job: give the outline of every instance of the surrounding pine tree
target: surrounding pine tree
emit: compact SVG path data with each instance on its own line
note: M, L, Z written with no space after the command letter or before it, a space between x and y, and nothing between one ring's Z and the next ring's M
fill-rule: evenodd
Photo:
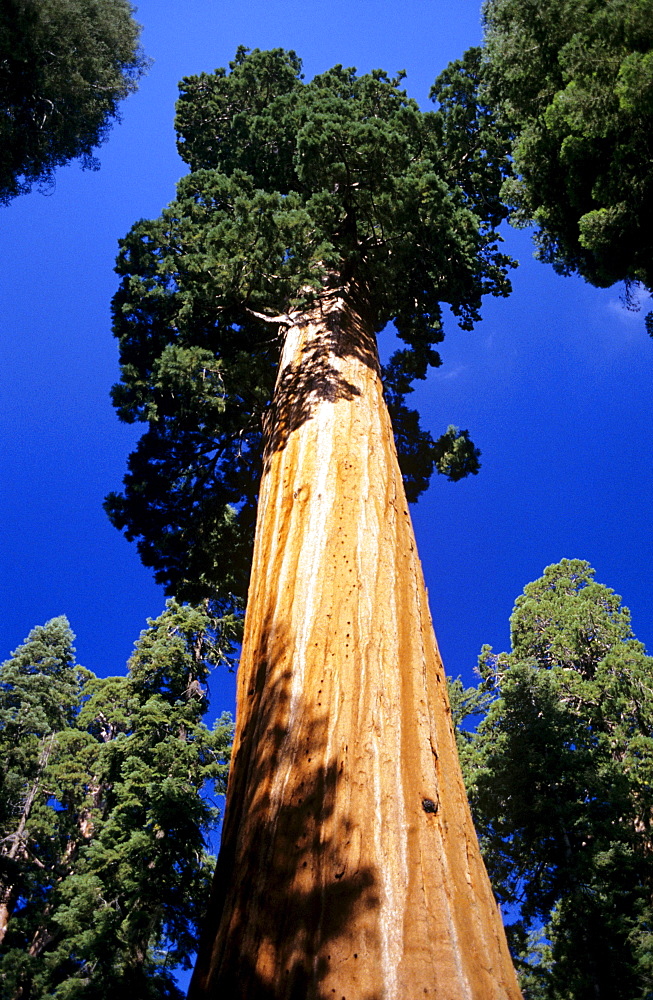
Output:
M238 632L234 617L208 605L196 608L169 603L164 613L143 632L128 665L128 675L101 679L75 666L71 632L65 619L56 619L34 632L1 670L3 707L0 729L4 758L3 831L3 879L7 896L6 935L0 969L0 995L4 998L89 998L124 994L139 1000L181 1000L173 970L188 966L197 945L197 929L207 898L214 861L205 851L204 838L218 813L199 792L206 787L224 791L231 735L230 718L221 717L210 732L200 719L207 707L205 684L210 667L228 656ZM19 759L10 758L19 720L23 728Z
M494 887L512 920L508 935L519 961L525 997L540 1000L645 1000L653 989L651 946L653 867L651 827L653 812L653 661L632 634L629 613L615 593L594 580L594 569L581 560L565 560L550 567L518 597L511 620L512 652L496 654L485 646L480 657L481 686L463 693L458 682L452 700L460 723L465 716L483 715L475 734L460 728L461 754L475 820Z
M8 922L20 895L40 893L40 871L29 863L30 851L25 832L33 811L43 795L44 775L55 747L55 734L71 725L79 702L83 674L75 664L72 632L65 617L59 617L33 630L25 641L0 668L0 828L3 832L0 856L2 890L0 896L0 942L4 939Z
M455 478L478 467L474 445L452 428L435 443L403 403L412 382L441 361L434 347L442 340L442 303L448 303L465 330L477 319L483 294L507 294L509 261L499 250L500 186L507 167L504 138L475 98L479 53L473 53L439 80L433 93L440 109L424 114L382 70L361 77L339 65L305 84L295 53L240 50L230 69L184 80L178 109L179 149L191 169L160 219L138 223L123 243L118 266L122 284L113 305L124 378L113 395L122 418L149 424L130 465L123 495L109 498L109 511L171 590L190 598L209 590L243 592L249 573L252 528L258 493L256 540L238 685L237 726L218 873L190 995L260 998L370 997L517 998L518 988L465 800L443 679L384 396L390 405L411 499L424 488L435 463ZM405 345L388 364L382 388L375 334L392 321Z
M0 14L0 205L31 189L33 185L52 185L55 168L79 157L84 167L98 168L92 152L106 138L111 122L117 118L119 102L133 91L147 64L138 45L140 29L133 18L133 9L128 0L3 0Z
M637 281L653 289L653 242L648 221L653 213L653 1L647 0L485 0L487 94L514 135L514 157L518 177L504 187L504 197L517 208L515 220L538 225L539 256L562 273L577 271L594 284L603 287L624 279L628 291ZM646 322L653 334L653 312ZM636 304L638 296L630 294L631 304Z

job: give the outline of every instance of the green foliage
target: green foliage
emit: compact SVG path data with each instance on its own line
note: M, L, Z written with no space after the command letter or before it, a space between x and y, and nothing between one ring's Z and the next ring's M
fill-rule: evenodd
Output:
M245 594L261 458L261 430L274 385L281 338L290 311L304 308L325 287L355 287L378 332L392 320L406 346L390 360L384 379L411 500L423 490L435 465L454 478L476 470L478 455L465 434L434 442L403 402L412 382L441 361L435 347L443 338L441 304L447 302L465 330L477 320L483 294L507 295L509 259L499 251L497 227L506 213L498 194L508 167L504 139L476 98L479 55L473 53L436 83L432 95L440 109L425 114L383 70L360 76L339 65L305 84L297 55L281 50L248 52L240 48L229 68L183 80L177 115L179 151L193 171L179 182L176 198L156 220L138 222L122 243L117 267L122 282L114 301L114 330L120 341L122 380L112 394L121 419L148 422L148 428L130 459L123 495L111 494L106 505L113 522L138 542L141 557L172 593L194 600L209 592ZM216 550L228 555L220 567L214 561Z
M545 1000L632 1000L650 997L653 983L650 953L653 876L651 829L653 801L653 662L632 635L629 612L610 589L595 582L592 567L578 559L553 565L518 598L511 620L512 652L497 654L485 646L478 661L482 680L478 689L454 692L454 703L485 712L475 733L461 732L463 768L486 862L499 899L510 915L509 938L520 968L525 996Z
M562 273L577 271L597 286L608 286L619 280L653 287L653 245L649 220L653 211L653 0L486 0L485 9L488 97L513 132L515 165L519 176L506 184L504 195L515 207L515 220L538 225L539 256Z
M471 474L477 474L480 465L478 460L480 456L480 452L469 438L468 430L461 431L451 424L447 430L434 444L434 454L435 462L438 472L447 476L450 481L457 481Z
M118 103L134 90L146 64L138 44L139 27L133 19L133 9L128 0L5 0L0 11L0 204L6 203L19 194L28 192L34 184L46 187L52 183L55 168L79 157L85 167L98 168L92 151L105 139L111 123L118 115Z
M75 664L75 651L72 644L73 636L66 618L62 616L33 629L25 641L0 668L0 724L7 740L17 744L30 735L42 737L70 722L78 691L79 671Z
M34 629L25 641L0 668L0 744L2 755L0 770L0 823L5 830L9 830L13 818L19 814L26 782L35 782L38 777L40 760L51 735L71 724L79 697L82 680L80 669L76 667L72 633L65 617L60 617Z
M231 667L234 645L241 637L242 617L237 606L229 606L224 602L206 601L200 606L179 605L175 600L169 600L163 616L148 622L149 628L143 632L128 664L131 681L141 697L156 694L174 705L181 700L195 699L205 709L206 695L205 684L211 670L219 664Z
M173 603L141 634L125 676L99 678L74 666L71 632L63 618L36 629L1 670L2 710L0 736L6 780L2 819L3 901L9 918L0 970L0 997L94 998L99 995L180 1000L172 970L188 966L197 945L198 928L207 900L215 860L205 852L204 836L217 819L217 811L200 793L204 787L225 790L232 728L228 715L218 719L211 731L200 721L207 706L205 683L211 666L227 661L238 633L237 617L216 606L188 607ZM17 718L32 732L31 753L11 758ZM49 707L65 691L64 711L48 716Z

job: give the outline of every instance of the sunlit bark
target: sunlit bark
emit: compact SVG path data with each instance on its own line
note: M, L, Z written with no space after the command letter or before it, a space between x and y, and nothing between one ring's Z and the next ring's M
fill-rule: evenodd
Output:
M237 700L237 728L222 846L207 929L189 997L259 1000L401 1000L515 1000L520 996L496 905L478 849L458 763L445 684L380 380L375 339L362 302L335 292L301 315L288 330L270 419Z

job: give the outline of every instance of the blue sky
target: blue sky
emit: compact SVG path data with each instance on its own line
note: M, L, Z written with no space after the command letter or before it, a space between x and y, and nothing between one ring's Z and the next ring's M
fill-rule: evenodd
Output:
M183 75L226 65L238 46L295 48L303 58L307 78L338 62L366 71L376 67L407 70L406 89L426 107L429 88L439 70L482 37L477 0L348 0L313 6L302 1L144 0L138 6L145 51L154 61L138 92L123 105L123 120L100 151L101 171L84 173L76 164L60 170L51 196L33 193L0 210L3 253L0 299L1 569L0 660L16 647L34 625L65 612L76 634L79 661L100 674L120 672L147 617L159 615L165 600L129 543L110 525L101 508L103 496L120 486L126 459L140 430L118 424L107 396L117 376L117 347L110 334L109 303L116 286L113 264L119 239L138 218L156 216L174 194L174 184L184 169L174 147L173 113L178 81ZM441 353L444 363L414 395L435 437L451 422L468 429L483 455L480 475L455 485L438 478L413 511L436 630L448 671L469 681L482 642L506 649L511 606L524 585L561 557L584 557L596 567L598 579L620 593L632 611L635 633L653 651L652 545L649 524L653 483L651 399L653 344L644 331L643 316L623 309L619 289L600 291L533 261L529 234L506 231L506 246L520 261L511 299L487 301L483 320L473 332L462 332L450 321ZM223 674L213 682L213 709L232 708L233 679Z

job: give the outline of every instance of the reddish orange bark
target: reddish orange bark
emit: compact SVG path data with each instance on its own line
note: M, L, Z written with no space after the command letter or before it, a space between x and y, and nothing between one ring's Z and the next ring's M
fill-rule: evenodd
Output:
M443 670L432 627L420 565L379 376L375 337L361 307L333 292L288 329L270 421L237 699L237 727L221 851L207 930L188 997L265 1000L515 1000L520 997L499 914L479 852L458 763Z

